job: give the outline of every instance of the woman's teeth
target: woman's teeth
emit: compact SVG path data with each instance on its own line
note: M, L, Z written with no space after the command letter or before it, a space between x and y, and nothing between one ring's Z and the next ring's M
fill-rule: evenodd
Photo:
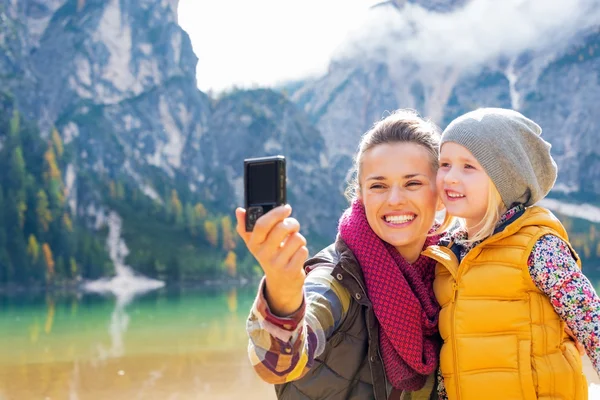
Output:
M390 223L399 224L411 221L415 218L415 215L393 215L391 216L385 216L385 218L386 222Z

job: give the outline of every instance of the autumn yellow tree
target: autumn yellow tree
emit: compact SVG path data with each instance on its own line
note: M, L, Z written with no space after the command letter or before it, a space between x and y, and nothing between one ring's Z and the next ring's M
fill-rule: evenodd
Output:
M19 224L20 228L23 228L24 226L25 214L27 210L27 205L25 201L21 199L22 200L18 200L17 204L17 208Z
M61 181L61 173L57 165L55 153L52 147L48 147L48 148L44 154L45 166L44 178L48 181L54 179Z
M199 203L196 203L195 207L194 205L194 210L197 218L199 221L203 221L207 217L207 213L206 209L203 204Z
M223 245L223 249L227 251L235 250L236 244L230 216L225 216L221 219L222 237Z
M174 188L171 193L171 205L175 218L175 220L177 224L181 224L183 221L183 208L177 192Z
M73 231L73 227L71 218L69 216L67 212L63 213L63 217L62 220L64 228L69 232L71 232Z
M44 243L42 246L42 250L44 257L44 259L47 269L48 276L51 277L54 275L54 267L55 265L52 252L48 243Z
M59 159L62 157L64 150L63 143L59 133L57 129L53 128L51 136L52 142L54 146L54 148Z
M216 247L218 243L218 231L217 226L214 222L210 221L205 221L204 226L205 234L208 242L214 247Z
M44 179L47 184L47 189L50 202L53 207L62 207L65 199L65 191L61 176L61 172L57 165L55 153L53 147L50 145L44 154Z
M52 222L52 217L51 213L49 209L49 204L47 196L44 190L40 189L38 192L37 197L36 213L38 222L39 225L44 232L48 232L50 222Z
M27 253L30 257L34 264L35 263L36 263L38 259L39 255L39 246L38 242L36 238L33 234L30 234L29 237L28 242Z
M224 261L224 266L229 276L234 277L236 276L236 255L233 251L229 251Z

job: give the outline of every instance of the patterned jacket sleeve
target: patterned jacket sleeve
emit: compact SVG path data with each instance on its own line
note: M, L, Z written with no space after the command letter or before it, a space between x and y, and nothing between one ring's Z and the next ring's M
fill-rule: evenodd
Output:
M437 372L436 370L437 376L437 380L438 384L437 385L437 389L438 399L441 400L448 400L448 397L443 378L441 370L441 367L438 367Z
M572 331L577 339L584 347L597 373L600 374L600 300L593 286L577 265L571 253L569 246L561 239L552 235L545 235L535 245L528 259L529 272L537 287L548 296L555 310Z
M249 358L255 370L261 379L271 384L279 384L296 380L305 375L314 364L314 360L323 352L327 340L344 319L350 304L350 294L330 275L332 267L315 267L307 276L304 286L304 302L298 311L288 317L277 317L271 313L264 295L264 278L261 282L258 293L247 322L247 332L249 336Z

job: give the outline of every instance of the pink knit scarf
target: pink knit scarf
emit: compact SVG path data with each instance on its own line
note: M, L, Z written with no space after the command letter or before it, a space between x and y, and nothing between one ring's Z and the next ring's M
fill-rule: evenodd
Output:
M357 259L362 269L368 294L380 326L380 348L387 377L395 388L413 391L421 389L424 385L428 375L434 372L438 365L439 358L440 342L437 329L439 308L433 293L433 284L435 261L422 255L412 265L405 261L394 247L380 239L371 228L366 218L364 207L360 201L354 201L351 207L346 210L339 221L339 230L341 238L348 246ZM424 247L438 243L440 236L427 237Z

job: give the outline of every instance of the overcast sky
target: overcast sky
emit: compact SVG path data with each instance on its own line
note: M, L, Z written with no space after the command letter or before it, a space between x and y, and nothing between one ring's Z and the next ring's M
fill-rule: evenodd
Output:
M219 91L233 86L246 87L275 85L283 81L325 73L331 57L374 58L388 65L401 66L404 60L417 61L422 68L437 67L469 68L492 62L500 56L505 59L513 59L524 51L534 48L547 47L558 51L576 31L597 25L600 18L600 0L472 0L464 7L449 13L435 13L409 3L401 13L391 12L391 8L380 8L367 12L368 8L379 0L179 0L179 23L190 35L195 53L199 58L197 73L198 85L202 91Z
M198 86L202 90L212 89L217 91L235 85L247 87L254 85L272 85L282 81L325 71L331 55L352 27L356 25L365 15L365 10L376 1L360 0L179 0L179 23L190 36L194 50L199 59L197 71Z

